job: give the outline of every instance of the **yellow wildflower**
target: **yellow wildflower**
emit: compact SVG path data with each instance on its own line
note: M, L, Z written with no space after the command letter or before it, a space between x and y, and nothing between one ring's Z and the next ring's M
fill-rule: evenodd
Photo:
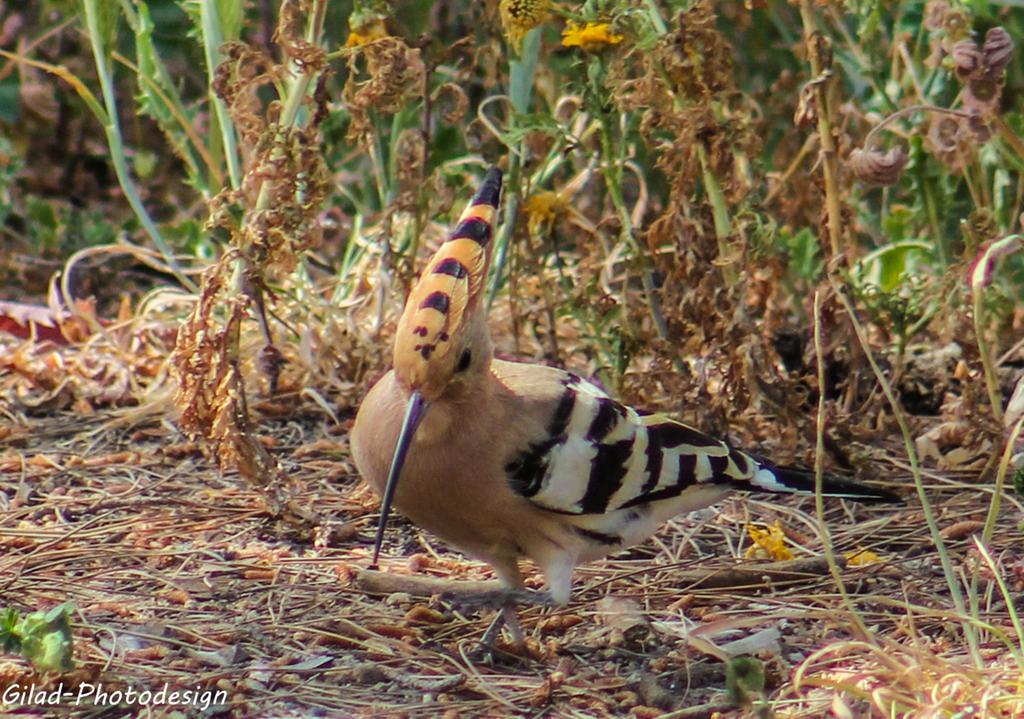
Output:
M770 559L779 561L793 559L793 554L785 544L785 536L781 527L781 523L777 520L773 525L762 530L750 525L746 528L753 543L745 552L745 558Z
M599 23L589 22L583 27L570 19L562 33L562 45L566 47L579 47L584 50L590 52L598 51L610 45L621 43L625 36L612 33L608 23Z
M858 550L847 552L842 555L846 558L848 566L864 566L879 563L883 559L876 553L869 550Z
M530 196L524 203L524 209L528 218L528 229L531 235L539 235L542 228L549 228L558 216L568 209L568 202L560 193L552 191L544 191Z
M344 46L348 48L361 46L368 43L388 36L389 35L383 18L375 18L367 22L361 24L357 27L352 27Z
M524 38L529 31L545 22L548 16L549 0L500 0L499 7L501 22L508 42L518 53Z

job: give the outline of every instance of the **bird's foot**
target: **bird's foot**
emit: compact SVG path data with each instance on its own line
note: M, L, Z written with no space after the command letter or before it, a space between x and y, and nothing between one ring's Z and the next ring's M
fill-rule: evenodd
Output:
M521 660L531 654L515 608L520 605L549 606L553 605L549 595L545 592L517 588L479 592L446 594L442 596L461 610L496 610L496 614L481 638L476 648L470 655L472 659L492 665L502 662L507 663L509 659ZM511 644L501 641L503 629L507 629L511 639Z
M507 604L498 611L481 638L479 643L481 648L495 649L503 628L507 628L511 636L513 647L518 650L525 649L526 645L525 636L514 607Z
M489 609L496 610L519 605L548 607L554 604L549 593L521 588L511 589L504 588L492 590L465 592L458 591L446 592L441 595L443 600L450 601L456 608L471 610L482 610Z

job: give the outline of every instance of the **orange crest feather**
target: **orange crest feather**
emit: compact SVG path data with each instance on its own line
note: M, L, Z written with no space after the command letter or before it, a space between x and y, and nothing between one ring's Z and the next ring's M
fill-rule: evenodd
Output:
M485 282L490 256L490 243L501 190L502 176L498 168L492 167L453 231L430 260L410 294L398 326L393 356L396 373L410 386L425 389L434 377L443 386L450 376L455 362L453 347L469 319L469 313L479 301Z

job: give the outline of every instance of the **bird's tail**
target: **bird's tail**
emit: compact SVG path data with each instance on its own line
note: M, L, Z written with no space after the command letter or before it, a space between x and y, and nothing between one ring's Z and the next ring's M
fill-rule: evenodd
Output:
M782 466L776 466L763 460L759 462L761 469L750 483L761 489L774 492L813 495L815 491L815 476L813 472L804 469ZM892 491L879 487L865 484L834 475L826 474L822 477L822 496L847 498L862 502L902 502L901 498Z

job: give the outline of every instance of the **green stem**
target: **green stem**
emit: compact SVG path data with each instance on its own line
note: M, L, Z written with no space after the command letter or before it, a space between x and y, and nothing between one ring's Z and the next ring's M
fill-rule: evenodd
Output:
M370 158L374 171L379 205L382 210L388 206L390 193L388 178L390 174L384 164L384 153L382 137L383 133L376 129L378 119L372 114L375 129L368 145Z
M1000 570L984 543L974 536L973 540L976 548L988 567L1006 604L1007 613L1011 624L1014 628L1017 639L1017 645L1012 652L1022 673L1024 673L1024 626L1016 609L1015 604L1018 598L1008 588ZM972 589L977 579L978 574L976 571L972 576ZM1008 645L1010 641L1004 640Z
M621 227L619 240L630 247L641 266L641 283L657 333L662 340L668 339L668 329L653 282L653 275L648 257L637 241L634 234L629 210L625 203L622 188L622 164L613 139L611 130L606 116L602 115L600 119L601 124L602 150L605 159L602 169L609 196L618 214Z
M999 513L1001 501L1009 469L1017 442L1024 427L1024 417L1020 417L1014 425L1007 438L992 492L992 497L980 541L986 551L982 553L986 558L998 582L1010 612L1010 617L1018 638L1019 649L1024 653L1024 630L1019 617L1013 607L1013 601L995 567L987 555L987 549L993 537ZM978 573L973 573L970 588L972 596L976 595L977 589ZM1019 655L1017 661L1022 661Z
M232 189L238 189L241 185L241 170L235 134L234 126L224 103L212 89L217 67L221 59L220 48L223 43L223 38L217 9L214 0L199 0L200 18L208 80L210 87L210 97L220 131Z
M659 35L664 35L667 31L667 26L655 1L656 0L645 0L645 4L647 5L648 15L655 29Z
M223 180L220 170L212 160L205 145L189 120L177 86L172 80L170 73L154 45L153 38L155 27L147 5L143 3L135 4L129 0L120 0L122 13L134 35L136 65L132 64L115 51L110 54L113 59L129 67L135 73L139 86L139 91L145 96L149 111L167 135L184 163L190 179L207 198L211 193L211 180L219 190ZM208 177L200 173L203 166L208 171ZM175 133L173 123L177 123L181 131ZM138 106L144 106L141 99Z
M926 492L914 440L904 410L891 385L878 364L862 324L856 316L854 307L834 279L832 285L838 299L844 307L861 347L890 406L902 436L914 483L928 530L941 564L948 589L955 607L962 617L969 617L961 587ZM983 666L977 634L972 624L965 619L963 629L972 657L978 667Z
M104 131L110 151L111 159L120 187L144 230L160 251L170 270L182 285L194 293L198 287L184 272L141 201L130 175L127 164L118 117L118 110L114 92L114 85L106 50L103 43L102 30L99 26L99 15L98 0L83 0L87 29L101 87L105 112Z
M1024 142L1005 121L999 114L993 116L992 121L998 132L1001 139L1011 147L1021 160L1024 160Z
M915 172L922 192L925 208L932 234L934 244L938 250L940 262L943 267L947 266L949 262L949 251L943 231L938 209L938 205L934 183L926 174L924 165L925 161L923 154L919 152L915 165Z
M526 149L525 142L520 142L518 147L510 155L504 193L505 206L501 229L496 239L490 287L485 308L489 311L503 282L503 277L519 208L519 192L521 184L521 158ZM540 44L540 28L534 28L525 36L519 58L510 60L509 97L514 116L528 114L532 103L533 87L539 58Z
M990 349L984 336L983 315L984 308L982 303L983 287L977 286L972 291L973 321L977 344L982 363L986 388L993 415L997 423L1001 424L1003 413L1001 396Z
M298 76L290 86L280 118L280 124L282 131L287 132L293 129L297 122L299 114L315 74L298 68ZM327 0L317 0L313 6L307 27L306 40L316 45L321 35L325 16ZM255 206L256 211L266 210L269 204L269 188L267 182L262 182Z
M734 289L738 280L735 268L729 253L728 242L732 232L732 224L724 194L716 177L709 167L706 150L702 144L698 143L697 150L702 172L702 176L709 203L711 205L719 257L722 264L721 268L726 286L730 291Z
M814 461L815 493L815 505L817 524L829 570L843 603L847 608L861 639L874 644L873 636L866 626L847 591L835 556L830 534L825 520L823 488L824 476L824 437L826 406L825 377L825 365L823 357L821 325L821 290L815 290L813 310L814 314L813 335L817 369L818 399L816 429L816 441Z
M281 115L280 132L291 132L298 119L299 111L312 83L313 73L300 70L299 76L290 86ZM247 286L245 278L247 271L257 271L248 253L248 247L242 247L234 264L232 278L232 286L237 294L243 293ZM309 42L318 43L322 31L327 0L315 0L307 28L307 37L314 38ZM253 210L255 212L260 212L268 209L271 197L269 184L264 180L261 185Z

